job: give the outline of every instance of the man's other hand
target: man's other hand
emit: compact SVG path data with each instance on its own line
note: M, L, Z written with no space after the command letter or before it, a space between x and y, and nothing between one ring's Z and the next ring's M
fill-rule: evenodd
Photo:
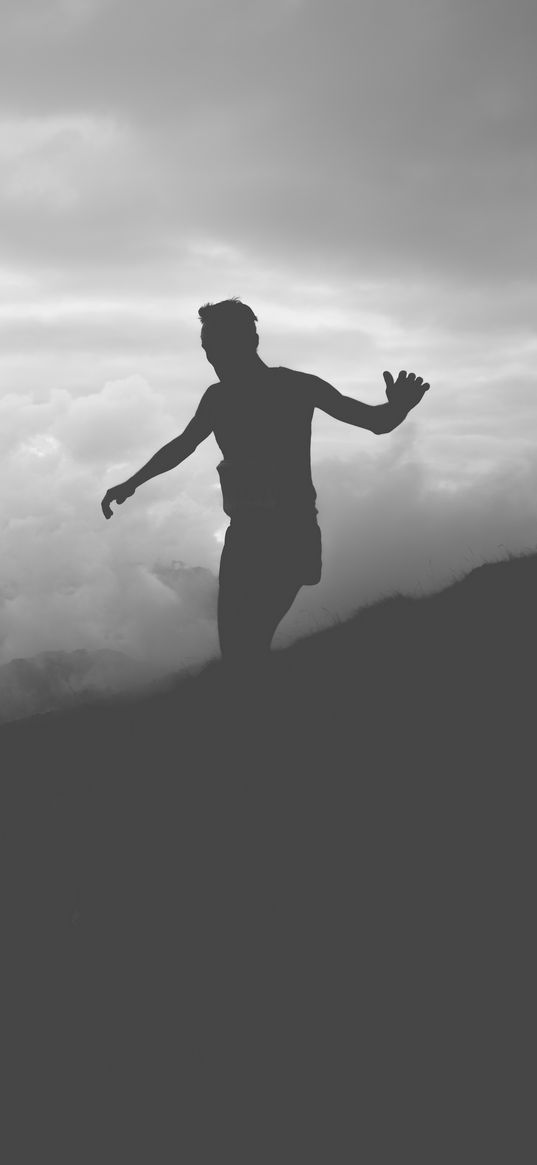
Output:
M425 393L430 387L429 383L424 383L422 377L418 377L413 373L408 373L402 369L395 382L391 373L387 370L383 374L386 386L386 395L390 404L400 405L409 409L415 407L421 400Z
M129 482L125 482L108 489L101 503L101 508L105 518L109 519L113 516L113 512L111 508L111 503L123 504L124 501L135 493L135 488Z

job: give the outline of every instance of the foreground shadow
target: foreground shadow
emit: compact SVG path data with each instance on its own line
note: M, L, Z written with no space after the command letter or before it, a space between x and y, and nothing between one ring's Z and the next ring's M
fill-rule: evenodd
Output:
M326 1151L338 1155L337 1138L349 1133L357 1087L377 1104L385 1094L407 1104L418 1086L424 1106L433 1083L426 1064L442 1062L447 1085L463 1046L484 1057L491 1024L502 1027L498 991L514 993L523 1008L519 970L524 963L530 890L528 837L533 761L531 638L537 555L482 567L438 595L418 599L394 597L360 612L353 620L274 655L265 675L243 685L232 684L220 664L141 701L122 700L6 726L0 732L10 867L10 916L16 946L26 945L33 978L25 1003L31 1009L37 967L44 1001L59 987L71 1051L82 1048L92 1087L170 1087L178 1089L191 1119L208 1105L219 1128L239 1130L247 1160L270 1111L272 1132L291 1120L297 1153L304 1151L306 1131L328 1137Z

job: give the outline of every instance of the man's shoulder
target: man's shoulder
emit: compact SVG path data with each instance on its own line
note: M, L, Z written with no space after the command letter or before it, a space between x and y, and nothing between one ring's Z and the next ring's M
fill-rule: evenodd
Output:
M315 379L313 374L300 370L283 366L278 366L275 371L285 375L305 381Z
M301 390L305 393L315 390L316 385L319 381L319 377L313 374L303 371L281 366L276 370L295 387Z
M199 409L206 410L212 407L217 395L217 391L221 386L219 381L208 386L203 392L199 402Z

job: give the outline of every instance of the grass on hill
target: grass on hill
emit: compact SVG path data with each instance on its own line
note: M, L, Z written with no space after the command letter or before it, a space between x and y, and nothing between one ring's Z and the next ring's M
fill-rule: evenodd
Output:
M508 1036L512 1008L525 1005L524 977L532 925L534 630L537 554L481 566L439 593L419 598L396 595L359 611L351 620L273 654L267 674L235 687L219 663L137 699L123 698L3 726L0 733L3 772L5 852L10 857L8 922L33 953L29 964L64 989L72 1042L94 1047L102 1083L149 1070L187 1092L190 1115L211 1096L212 1111L246 1137L245 1108L251 1115L252 1146L270 1096L282 1122L286 1104L311 1127L313 1094L352 1112L354 1088L404 1094L419 1086L424 1107L433 1083L425 1066L441 1062L453 1084ZM336 1146L341 1122L334 1118L326 1160L344 1160ZM244 1160L262 1160L251 1148Z

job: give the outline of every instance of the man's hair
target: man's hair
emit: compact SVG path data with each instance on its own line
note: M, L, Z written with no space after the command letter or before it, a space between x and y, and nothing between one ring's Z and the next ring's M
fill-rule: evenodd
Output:
M202 330L215 334L227 335L231 334L239 338L249 339L257 345L258 337L256 326L257 318L251 308L247 305L242 303L237 296L217 303L208 303L199 308L198 314L202 324Z

